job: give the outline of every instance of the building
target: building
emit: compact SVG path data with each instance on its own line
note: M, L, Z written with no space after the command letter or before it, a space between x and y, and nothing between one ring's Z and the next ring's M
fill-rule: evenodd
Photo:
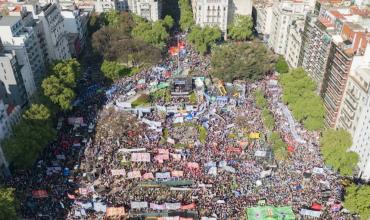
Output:
M114 0L98 0L96 1L95 2L95 6L96 12L100 13L103 12L107 12L112 10L116 10L116 1Z
M89 13L79 9L78 8L73 6L73 9L62 9L61 14L63 18L63 21L65 29L67 33L69 45L69 49L71 53L71 55L75 57L79 56L83 49L85 48L87 40L87 25L88 21Z
M227 33L227 28L228 22L230 19L228 18L229 4L229 0L193 0L192 2L193 14L195 21L196 24L202 27L209 26L215 26L219 28L224 34Z
M305 22L304 19L300 19L292 22L291 26L289 28L287 44L287 48L285 53L284 55L285 59L290 67L292 68L296 68L300 66L300 62L302 54L301 52L302 48L302 40Z
M272 16L271 32L268 41L268 46L276 53L281 55L285 55L287 51L288 40L289 36L290 28L294 28L295 21L299 19L303 19L307 13L311 10L310 6L304 2L292 1L284 1L280 2L274 2Z
M355 6L347 7L331 7L319 10L318 15L308 16L306 23L304 41L303 58L302 65L310 75L318 84L318 90L323 99L326 112L325 123L327 127L334 127L338 119L338 114L344 91L352 65L353 59L363 56L368 39L368 35L367 31L370 27L369 11L366 9L362 9Z
M36 91L36 83L40 78L43 73L44 66L41 51L38 45L38 41L37 36L35 32L32 28L25 27L22 20L20 16L5 16L0 18L0 26L1 40L5 49L5 50L14 51L17 59L17 63L22 66L21 71L22 76L27 93L29 97Z
M343 128L350 132L353 138L353 145L350 149L359 154L360 159L358 164L359 174L363 179L370 180L370 106L370 45L369 43L363 56L354 57L345 91L343 97L336 126L338 128Z
M124 4L120 3L120 8L125 9L125 5L129 6L128 7L128 11L130 11L139 16L151 21L156 21L160 19L162 15L162 0L127 0L128 2ZM127 11L127 9L125 10L120 10L123 11ZM119 1L120 0L116 1L119 2Z
M38 19L41 21L43 29L43 35L41 39L42 45L40 46L46 48L44 56L47 62L49 63L56 60L63 60L71 58L70 50L69 49L68 38L67 34L63 20L64 20L59 9L56 4L48 4L40 8L37 14Z
M1 87L5 89L2 92L1 97L7 101L7 103L10 103L14 105L18 105L22 108L28 104L28 99L26 90L22 76L21 72L23 68L18 64L15 53L14 51L6 51L2 48L0 51L0 79Z
M228 15L228 24L231 24L236 15L251 16L252 14L252 1L250 0L229 0Z
M254 4L254 8L255 14L254 18L255 28L258 34L262 35L264 42L268 42L269 37L271 33L272 25L272 19L273 5L274 5L272 0L268 0L264 1L259 1Z

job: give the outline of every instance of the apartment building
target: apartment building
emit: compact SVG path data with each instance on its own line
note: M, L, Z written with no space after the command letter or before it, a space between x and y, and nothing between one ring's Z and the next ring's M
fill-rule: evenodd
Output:
M353 58L352 65L348 79L348 80L341 104L338 119L336 125L337 128L343 128L350 132L353 138L353 145L351 149L359 154L360 158L358 165L360 171L359 175L364 179L370 180L370 44L368 44L363 56L357 56Z
M62 9L61 12L63 19L64 26L67 33L67 36L69 45L69 49L72 56L77 57L78 57L84 48L85 48L87 40L87 26L89 15L89 13L85 11L81 10L74 6L73 5L71 9Z
M220 28L220 29L223 33L227 33L229 0L197 0L192 2L193 14L195 21L196 24L202 26L200 27L211 26L215 26Z
M289 36L290 29L294 28L294 24L296 20L303 19L307 13L312 9L306 2L290 1L284 1L280 2L276 1L273 6L271 25L271 32L268 41L268 46L276 53L284 56L287 52L287 48Z
M268 42L269 37L270 37L272 26L272 21L273 5L273 0L264 0L266 1L261 1L255 2L254 7L253 5L255 12L255 28L258 34L262 35L264 40L264 42Z
M11 51L15 51L18 64L22 66L21 71L22 76L27 93L29 97L36 91L36 80L39 79L43 69L42 56L40 49L37 44L38 40L36 34L32 28L25 27L20 16L5 16L0 18L0 26L1 40L5 49Z
M252 14L252 4L251 0L191 0L191 4L192 6L194 19L196 24L202 27L209 26L218 26L225 35L227 32L228 25L232 24L236 15L251 16Z
M69 47L67 34L61 13L60 9L58 8L56 4L48 4L42 7L41 7L37 14L37 18L41 21L43 30L42 33L43 35L41 39L42 45L40 46L46 48L44 56L47 62L51 62L57 60L63 60L71 58Z
M305 27L303 57L302 65L311 76L319 85L319 92L323 99L326 112L325 123L327 127L334 127L338 118L338 114L344 91L348 78L352 64L353 59L358 56L363 56L368 39L367 32L370 26L369 19L369 11L355 6L345 7L330 7L319 11L318 15L308 16Z
M296 68L300 66L300 62L302 54L301 52L302 48L302 40L305 22L303 18L298 20L292 21L292 23L289 28L287 43L286 50L284 56L288 64L291 68Z
M3 49L0 49L0 80L1 86L4 90L1 95L2 98L7 100L7 103L11 103L11 104L20 106L22 108L27 105L28 99L26 90L22 76L21 72L23 68L18 64L15 53L14 51L7 51Z

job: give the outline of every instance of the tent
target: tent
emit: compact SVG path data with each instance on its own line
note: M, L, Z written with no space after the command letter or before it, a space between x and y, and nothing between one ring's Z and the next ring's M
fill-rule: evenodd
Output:
M312 210L315 210L320 211L321 209L321 205L317 203L313 203L311 207Z
M295 216L293 212L291 207L288 206L282 207L262 206L260 206L256 207L248 208L247 211L248 220L269 220L267 219L276 220L295 220Z
M295 148L292 146L288 146L287 148L288 152L294 152Z

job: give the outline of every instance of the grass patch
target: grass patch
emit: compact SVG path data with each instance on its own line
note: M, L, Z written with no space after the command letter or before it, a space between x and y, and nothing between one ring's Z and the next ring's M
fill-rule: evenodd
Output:
M133 107L142 106L147 104L150 103L150 96L145 94L140 95L136 100L134 100L131 104Z
M190 104L195 105L197 104L197 98L195 92L193 91L190 95L189 100Z
M199 125L198 127L199 137L199 141L203 144L207 143L206 142L206 140L208 133L206 129L207 128L202 127L204 126Z

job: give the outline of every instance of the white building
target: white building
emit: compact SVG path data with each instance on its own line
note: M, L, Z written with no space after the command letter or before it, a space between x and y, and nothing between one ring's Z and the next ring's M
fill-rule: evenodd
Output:
M87 25L89 13L78 9L71 10L69 9L62 9L61 14L63 18L63 21L65 29L68 34L69 47L71 54L75 57L79 55L85 46L86 45L87 37Z
M304 29L305 22L302 18L301 20L294 20L289 28L287 44L287 48L285 53L284 55L285 59L290 67L293 68L297 68L299 65L300 56L302 47L302 36Z
M271 0L266 0L268 1L263 1L259 2L256 4L254 6L256 13L256 22L255 20L256 25L255 27L257 32L262 35L263 35L264 41L267 42L271 33L272 27L273 1Z
M273 49L274 52L278 54L284 55L286 54L287 46L289 35L289 30L294 21L298 19L303 19L306 13L310 11L311 7L304 2L282 1L284 2L275 2L273 7L272 20L272 24L271 33L268 42L269 47Z
M360 158L358 165L360 173L364 179L370 180L370 44L368 44L364 56L355 56L352 62L350 73L345 90L339 112L339 116L336 125L337 128L343 128L352 134L353 141L353 145L351 149L359 154Z
M222 32L225 33L227 32L227 28L228 22L231 19L228 19L229 4L229 0L194 0L192 2L193 14L195 21L196 24L202 26L200 27L211 26L215 26L219 27Z
M37 45L37 37L32 28L28 28L24 27L22 20L20 16L5 16L0 18L0 34L1 40L5 49L10 51L13 50L15 51L18 64L22 66L21 71L22 76L27 93L29 97L36 91L35 76L39 74L43 65L41 58L40 49Z
M252 12L252 1L250 0L229 0L228 15L228 24L231 24L236 15L251 16Z
M105 12L113 10L116 10L116 1L114 0L98 0L95 2L95 6L96 12L101 13L101 12Z
M45 55L48 62L59 60L63 60L71 58L66 30L63 22L63 18L59 9L56 4L49 4L41 8L41 11L37 15L38 18L42 23L44 37L44 41L47 51Z
M0 94L1 97L6 99L10 103L23 107L27 105L28 99L26 89L24 83L21 72L22 67L18 64L15 53L14 51L5 51L1 48L0 55L0 85L1 89Z

